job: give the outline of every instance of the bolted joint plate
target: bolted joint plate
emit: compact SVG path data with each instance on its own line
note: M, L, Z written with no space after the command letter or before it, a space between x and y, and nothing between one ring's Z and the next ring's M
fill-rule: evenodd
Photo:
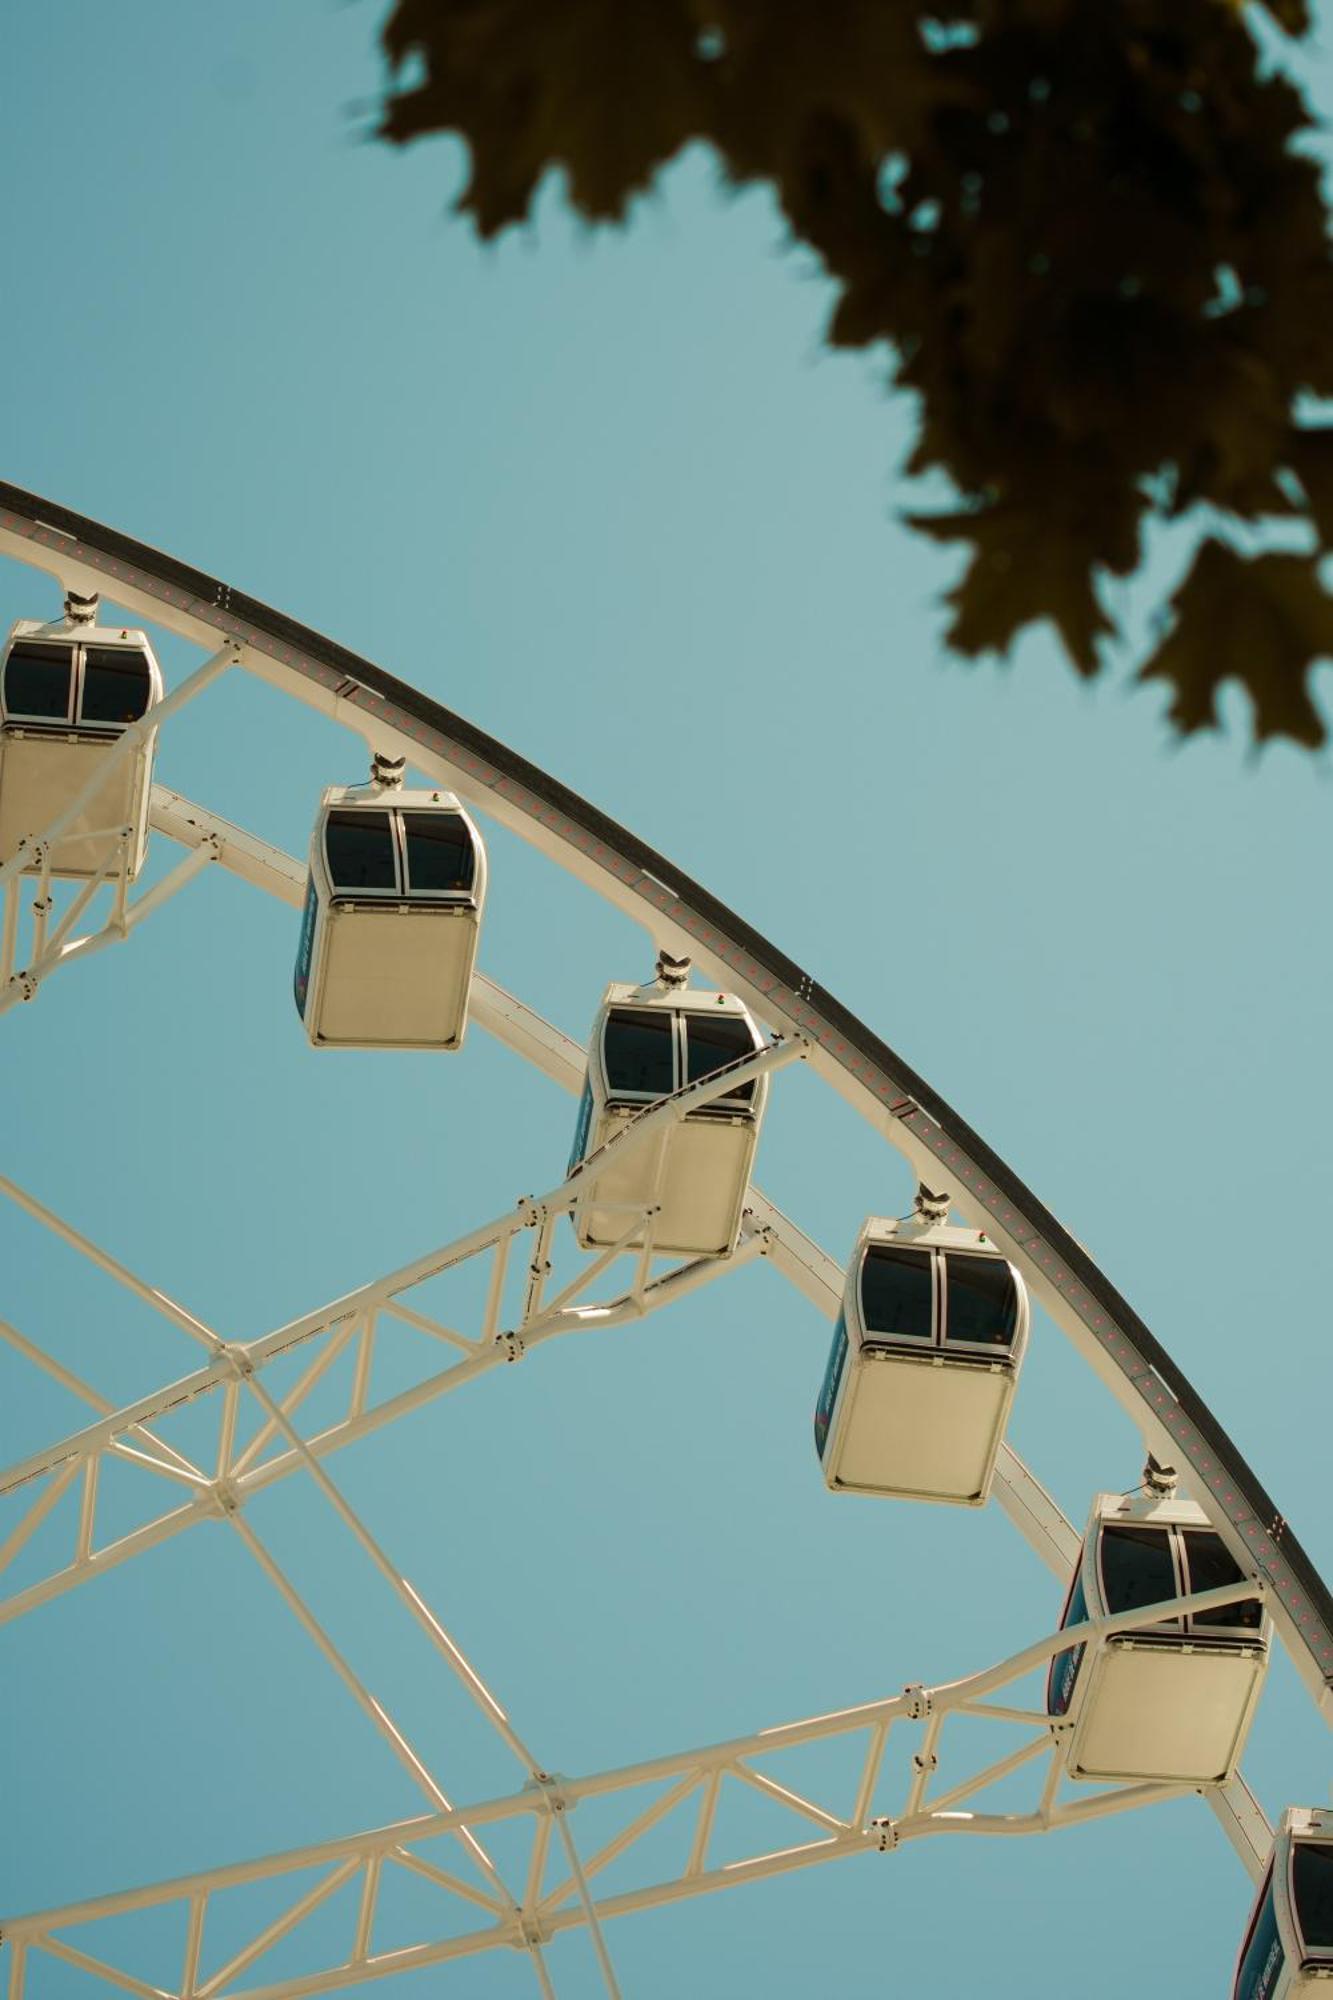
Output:
M527 1782L524 1788L542 1794L546 1802L547 1810L551 1813L572 1811L577 1801L569 1799L564 1789L565 1780L558 1774L537 1771Z
M240 1511L242 1504L242 1496L234 1481L224 1478L216 1479L209 1490L219 1516L225 1518Z

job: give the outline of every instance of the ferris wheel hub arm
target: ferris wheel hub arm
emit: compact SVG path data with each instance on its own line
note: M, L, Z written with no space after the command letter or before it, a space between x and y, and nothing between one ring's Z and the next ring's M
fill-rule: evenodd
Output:
M1192 1788L1175 1784L1138 1783L1060 1803L1056 1798L1058 1730L1039 1712L999 1710L985 1698L1073 1642L1104 1640L1144 1610L1060 1630L1037 1645L966 1679L938 1686L910 1685L901 1695L577 1779L535 1771L519 1791L466 1806L453 1807L247 1862L233 1863L153 1885L5 1919L0 1932L11 1946L44 1949L53 1932L179 1902L191 1909L223 1890L275 1879L317 1866L369 1878L386 1864L414 1865L470 1901L488 1903L482 1891L457 1884L415 1850L447 1834L526 1817L534 1820L534 1856L540 1840L541 1867L530 1869L522 1902L490 1903L497 1923L484 1932L469 1933L463 1954L451 1939L372 1957L259 1989L275 2000L334 1989L350 1965L375 1978L518 1942L546 1941L561 1930L866 1851L894 1850L914 1839L952 1833L1009 1836L1041 1834L1179 1796ZM820 1828L820 1838L709 1868L708 1853L720 1796L728 1784L761 1790L780 1809ZM870 1749L851 1816L777 1782L752 1761L830 1737L866 1735ZM656 1781L670 1788L662 1797L637 1807L626 1827L561 1882L545 1886L549 1824L564 1822L582 1800L635 1793ZM698 1834L680 1874L600 1899L594 1886L605 1867L625 1855L668 1815L694 1801L701 1802ZM1032 1733L1008 1756L967 1773L933 1803L925 1787L945 1761L941 1736L951 1714L1008 1715ZM1036 1804L1025 1812L962 1811L965 1800L1045 1754L1051 1756L1055 1780L1048 1775ZM893 1726L924 1722L927 1735L908 1758L904 1806L892 1815L872 1811ZM1234 1601L1236 1592L1203 1592L1160 1608L1164 1613Z

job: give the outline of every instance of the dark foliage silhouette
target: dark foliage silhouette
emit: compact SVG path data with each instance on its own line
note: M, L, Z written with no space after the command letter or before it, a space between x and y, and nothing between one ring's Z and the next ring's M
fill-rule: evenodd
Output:
M1298 91L1260 46L1308 31L1304 0L1269 0L1265 13L1224 0L954 0L937 15L902 0L395 0L382 34L394 77L414 76L387 96L381 130L394 143L448 131L467 141L471 172L458 204L485 238L526 219L543 176L560 168L574 209L592 223L618 222L682 146L706 141L734 184L769 183L795 236L815 251L837 287L828 336L836 347L890 344L892 383L916 393L920 423L905 472L948 476L959 498L951 512L909 516L917 529L964 551L947 638L958 653L1006 652L1024 626L1049 620L1079 673L1094 675L1116 631L1105 584L1139 569L1147 525L1203 508L1211 531L1164 617L1166 632L1140 674L1170 684L1174 725L1185 733L1216 723L1219 684L1235 677L1252 695L1255 735L1320 745L1326 730L1307 687L1311 662L1333 652L1333 603L1319 583L1319 552L1333 549L1333 436L1301 418L1333 391L1333 267L1311 117ZM1226 539L1228 526L1278 521L1303 531L1306 553L1244 553Z

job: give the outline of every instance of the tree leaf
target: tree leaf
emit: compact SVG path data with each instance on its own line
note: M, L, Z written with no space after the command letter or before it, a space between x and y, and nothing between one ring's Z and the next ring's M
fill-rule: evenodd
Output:
M1175 624L1139 673L1142 680L1165 680L1173 690L1170 717L1182 734L1218 726L1217 691L1229 678L1241 682L1253 699L1257 740L1284 736L1313 749L1326 740L1326 727L1308 692L1308 673L1316 660L1333 656L1333 601L1319 584L1316 557L1275 552L1248 557L1214 537L1202 543L1190 572L1171 601Z
M473 172L459 204L486 237L526 217L536 188L546 171L564 166L574 207L591 220L620 220L629 201L701 126L706 66L698 55L696 19L686 0L398 0L382 31L386 52L395 68L418 55L426 68L425 82L389 98L381 127L381 135L400 144L434 131L455 130L468 142Z
M910 524L938 541L972 543L974 553L962 577L946 598L956 612L947 635L949 645L967 657L987 652L1007 654L1020 630L1043 619L1053 624L1078 670L1089 678L1100 669L1096 642L1116 629L1095 593L1100 540L1087 520L1052 521L1042 507L999 502L980 510L941 516L910 516Z
M1303 487L1320 539L1326 549L1333 550L1333 429L1294 429L1289 436L1287 460Z
M909 0L394 0L382 33L392 67L420 73L385 102L383 135L399 143L444 130L467 142L472 171L460 203L484 237L526 217L544 175L563 169L573 210L591 222L615 221L685 143L708 142L731 181L769 184L796 239L816 251L833 283L832 344L889 348L891 383L915 395L920 421L904 469L951 482L960 508L917 527L970 546L971 559L951 595L950 643L966 654L1006 650L1031 622L1050 621L1079 673L1092 674L1112 624L1098 594L1102 574L1130 575L1140 562L1140 522L1203 505L1241 519L1306 518L1333 553L1333 445L1294 422L1309 397L1333 396L1333 278L1328 211L1303 96L1257 43L1251 7L1229 0L957 0L942 11ZM1286 562L1200 554L1204 572L1226 581L1230 626L1205 645L1210 609L1187 589L1177 601L1177 628L1147 669L1172 681L1177 726L1202 728L1216 716L1213 658L1252 688L1257 731L1318 741L1293 632L1312 640L1317 605ZM1267 0L1269 14L1290 34L1307 29L1305 0Z

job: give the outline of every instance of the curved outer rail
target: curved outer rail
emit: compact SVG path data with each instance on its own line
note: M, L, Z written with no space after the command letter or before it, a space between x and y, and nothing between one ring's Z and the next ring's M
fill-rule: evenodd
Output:
M1333 1721L1333 1596L1268 1493L1193 1386L1107 1277L1057 1219L930 1085L806 972L653 849L496 739L365 659L219 580L52 502L0 481L0 553L53 573L65 587L109 596L118 604L211 649L222 634L243 646L245 667L393 754L403 754L555 860L651 931L654 941L687 953L744 998L776 1029L808 1038L812 1065L900 1152L929 1187L948 1190L954 1206L988 1232L1022 1270L1034 1294L1137 1423L1157 1456L1182 1468L1243 1567L1268 1583L1275 1621L1323 1716Z

